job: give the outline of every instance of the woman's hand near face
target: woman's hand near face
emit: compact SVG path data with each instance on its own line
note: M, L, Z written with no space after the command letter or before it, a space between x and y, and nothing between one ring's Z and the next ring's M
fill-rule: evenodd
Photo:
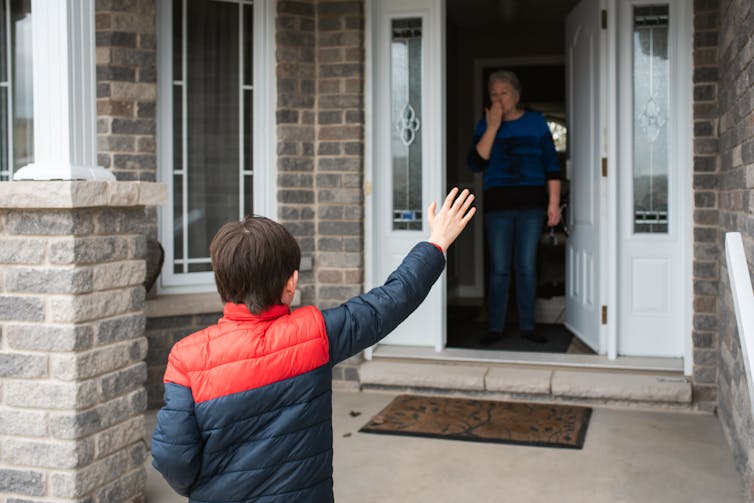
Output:
M492 103L490 107L485 109L485 118L487 125L488 130L491 130L496 132L499 128L502 121L503 115L503 108L501 103L496 101Z

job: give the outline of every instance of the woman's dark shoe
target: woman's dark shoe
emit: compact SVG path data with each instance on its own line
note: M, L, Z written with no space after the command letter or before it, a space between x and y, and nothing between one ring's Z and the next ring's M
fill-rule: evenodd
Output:
M503 339L503 332L491 332L486 333L488 334L484 336L480 339L480 344L486 346L491 345Z
M548 342L546 337L543 336L534 331L524 331L520 333L522 338L533 342L539 344L543 344Z

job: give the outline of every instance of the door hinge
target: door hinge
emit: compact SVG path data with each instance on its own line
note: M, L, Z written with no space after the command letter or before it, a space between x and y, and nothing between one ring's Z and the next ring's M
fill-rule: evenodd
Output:
M606 157L601 158L601 167L602 177L607 177L608 175L608 161Z
M604 305L602 306L601 307L601 324L606 325L607 323L607 307L608 306Z
M608 29L607 28L607 11L608 10L605 9L601 10L601 28L604 30Z

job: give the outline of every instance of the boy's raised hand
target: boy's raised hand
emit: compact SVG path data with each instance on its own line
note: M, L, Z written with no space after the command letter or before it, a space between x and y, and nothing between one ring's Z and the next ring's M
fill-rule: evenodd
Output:
M443 251L447 251L449 247L463 230L476 212L476 208L470 206L475 198L466 188L459 194L459 189L455 186L447 196L439 212L435 214L437 206L435 200L430 204L427 211L427 219L430 230L430 235L428 241L441 247Z

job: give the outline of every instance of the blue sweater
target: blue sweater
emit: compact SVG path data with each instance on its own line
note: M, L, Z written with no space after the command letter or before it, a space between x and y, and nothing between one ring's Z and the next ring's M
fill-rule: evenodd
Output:
M549 128L543 116L537 112L527 110L520 118L510 121L504 121L499 128L491 150L489 160L483 159L476 150L476 146L487 128L486 120L482 119L477 123L468 159L469 167L476 172L484 171L484 197L485 211L504 209L547 206L547 181L560 178L560 165Z

